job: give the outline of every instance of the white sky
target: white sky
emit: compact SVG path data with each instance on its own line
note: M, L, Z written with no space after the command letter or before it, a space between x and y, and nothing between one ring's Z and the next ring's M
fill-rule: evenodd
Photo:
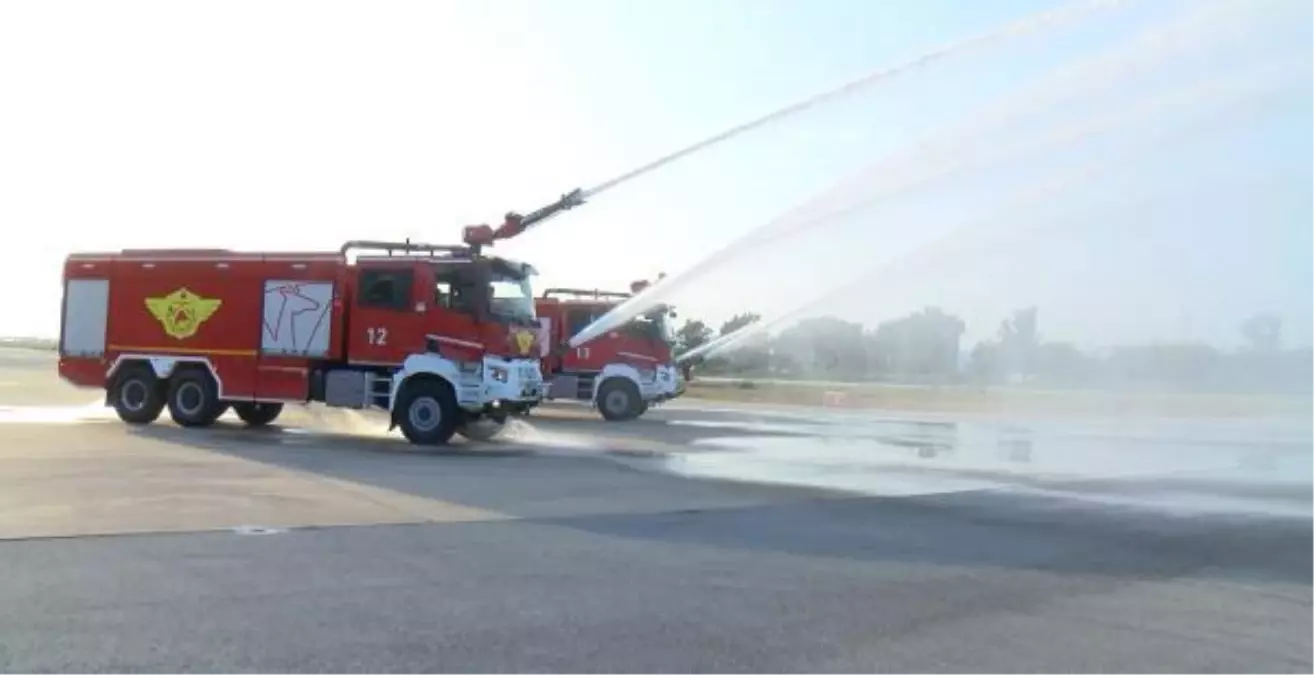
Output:
M60 260L68 251L142 247L227 247L241 249L333 249L350 238L456 241L464 224L497 221L507 209L526 211L797 98L1054 3L1043 0L1010 0L966 6L956 0L899 3L770 1L636 4L574 0L492 2L0 3L0 221L19 252L0 268L0 334L50 335L57 332ZM624 288L633 279L680 270L920 133L1013 84L1018 74L1073 54L1100 36L1097 30L915 78L741 144L730 145L605 195L495 250L534 263L543 273L537 284ZM1154 269L1193 283L1215 275L1197 262L1230 253L1248 280L1223 308L1188 307L1193 284L1164 285L1153 311L1173 324L1116 321L1124 308L1111 293L1080 301L1106 313L1064 316L1060 307L1082 293L1036 294L1034 280L988 290L973 276L959 284L974 294L923 284L880 305L892 312L930 301L966 315L976 333L991 333L1003 309L1040 296L1045 333L1101 340L1142 339L1189 324L1192 337L1226 340L1245 311L1276 308L1309 334L1309 198L1281 183L1267 187L1270 208L1245 237L1235 219L1203 227L1201 250L1174 269L1156 258ZM750 282L705 288L680 302L714 319L738 307L765 309ZM1103 270L1144 233L1130 226L1086 262ZM850 251L882 242L849 236L826 243ZM1149 281L1128 277L1118 293L1141 296ZM1264 147L1297 147L1283 130ZM1158 239L1173 242L1184 230L1169 227ZM1050 288L1082 289L1076 276ZM1309 147L1307 118L1295 143ZM1283 155L1270 165L1287 171L1291 158Z
M808 89L746 101L741 111L670 101L700 113L685 120L646 105L642 116L622 94L624 70L663 54L623 52L610 64L605 53L575 53L555 43L573 29L555 14L581 14L582 8L441 2L31 3L0 4L0 167L0 220L24 252L1 267L0 334L50 334L57 330L59 259L71 250L193 246L250 249L333 249L351 237L455 241L465 223L496 222L506 210L530 210L571 189L600 180ZM545 273L541 285L560 283L622 287L695 253L676 240L715 228L724 237L754 221L716 222L718 204L704 204L697 222L679 223L691 211L657 181L657 187L583 209L497 251L532 261ZM606 77L579 77L580 68L604 69ZM717 83L697 82L691 93Z

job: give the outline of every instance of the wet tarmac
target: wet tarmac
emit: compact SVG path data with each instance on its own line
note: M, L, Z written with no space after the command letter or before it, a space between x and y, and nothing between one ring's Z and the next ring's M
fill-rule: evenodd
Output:
M275 672L1017 672L1309 672L1314 656L1311 604L1311 420L1110 419L863 412L676 401L628 424L607 424L582 405L552 405L511 426L500 441L427 449L410 446L377 415L294 406L271 428L252 430L227 417L210 429L122 425L93 393L65 387L51 376L49 356L1 357L0 430L0 671Z
M677 409L663 411L665 425L706 429L708 436L690 443L690 451L665 457L660 462L664 468L688 476L820 487L874 496L946 493L969 490L1001 490L1067 494L1075 498L1185 510L1264 512L1310 516L1314 455L1312 424L1308 419L1195 420L1109 419L1036 419L901 413L897 415L819 410L773 411L732 408ZM1100 488L1116 481L1118 490Z

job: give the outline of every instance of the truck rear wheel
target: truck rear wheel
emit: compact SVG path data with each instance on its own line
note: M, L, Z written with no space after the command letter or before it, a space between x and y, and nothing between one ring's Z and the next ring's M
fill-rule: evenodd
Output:
M605 420L612 421L627 421L636 418L644 409L644 404L637 386L630 380L620 377L611 377L602 383L598 390L597 403L598 408Z
M173 421L183 427L198 427L212 425L227 408L218 398L217 384L207 371L191 368L174 373L170 381L167 397L167 404Z
M232 408L238 417L246 424L252 426L264 426L274 421L280 414L285 404L276 402L239 402L232 404Z
M452 389L443 382L427 378L406 384L397 399L394 413L404 436L412 443L420 445L438 445L447 443L455 432L459 421L459 412Z
M116 413L121 420L130 424L149 424L157 419L165 406L165 400L161 393L160 382L151 369L143 365L132 365L116 375L110 389L109 395Z

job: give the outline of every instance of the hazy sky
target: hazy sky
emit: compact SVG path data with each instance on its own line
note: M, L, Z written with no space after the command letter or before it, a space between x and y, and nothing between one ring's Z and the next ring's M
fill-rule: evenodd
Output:
M455 241L463 224L495 221L507 210L530 210L574 187L587 187L709 134L848 79L1058 3L1033 0L650 2L484 2L0 3L0 220L19 254L0 268L0 334L51 334L57 331L60 259L71 250L194 246L248 249L332 249L351 237ZM756 135L612 191L496 250L534 263L543 273L537 284L623 287L634 279L680 269L943 121L950 121L1028 73L1068 58L1136 23L1118 19L1019 51L1000 50L916 76L792 124ZM1239 147L1302 179L1265 185L1266 204L1251 204L1254 222L1217 221L1194 255L1153 259L1166 278L1216 277L1206 263L1237 265L1235 299L1175 311L1170 336L1226 340L1248 307L1283 312L1293 338L1307 341L1310 330L1310 118L1306 99L1263 118L1262 143ZM1081 300L1078 294L1047 298L1054 305L1078 298L1094 311L1046 332L1080 333L1094 341L1143 338L1164 328L1098 330L1121 311L1116 293ZM1143 229L1110 227L1103 250L1157 251L1154 241L1178 241L1183 229L1168 228L1147 238ZM922 286L882 301L881 306L970 303L975 296ZM718 288L723 304L768 305L747 285ZM959 286L1009 305L1007 284L992 290L961 274ZM1165 292L1161 307L1187 297L1188 283ZM1269 2L1301 18L1299 0ZM1128 281L1121 298L1145 287L1144 278ZM1173 223L1196 218L1179 203ZM978 324L998 321L988 302ZM1116 278L1091 286L1117 289ZM992 276L984 256L978 274Z

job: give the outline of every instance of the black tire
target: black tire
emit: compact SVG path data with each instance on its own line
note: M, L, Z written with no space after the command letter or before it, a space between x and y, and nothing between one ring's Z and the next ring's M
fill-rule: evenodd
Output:
M192 368L176 372L170 379L167 397L167 403L171 417L176 424L185 427L203 427L214 423L225 410L227 406L218 399L217 385L208 371Z
M121 420L130 424L139 425L152 423L159 417L165 405L161 384L150 367L143 365L131 365L116 374L111 384L109 396L116 413Z
M236 415L246 424L252 426L262 426L272 423L281 413L285 404L279 402L235 402L231 405Z
M445 445L456 431L460 420L460 413L452 390L445 382L429 378L408 382L397 397L394 414L403 433L409 442L419 445Z
M610 377L599 386L597 398L597 407L606 421L627 421L636 418L645 407L638 387L630 380L620 377Z

